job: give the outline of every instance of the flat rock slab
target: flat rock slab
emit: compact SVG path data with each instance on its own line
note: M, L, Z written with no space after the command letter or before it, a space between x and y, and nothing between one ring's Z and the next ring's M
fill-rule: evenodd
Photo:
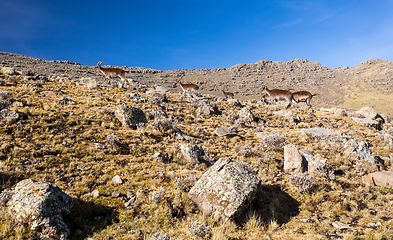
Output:
M393 172L387 171L380 171L378 172L370 173L370 174L363 176L363 183L367 185L376 186L381 186L393 189Z
M224 221L235 217L248 207L255 195L260 183L260 179L249 170L245 166L234 161L230 158L223 158L219 160L206 172L202 176L191 189L188 195L198 206L201 211L207 214L219 215Z
M223 136L232 137L237 135L237 132L230 128L217 128L215 131L215 133L219 136Z
M320 128L316 127L318 128L304 128L300 130L301 133L306 135L315 139L323 140L327 140L331 138L339 138L343 137L343 133L340 132L332 129L324 128Z

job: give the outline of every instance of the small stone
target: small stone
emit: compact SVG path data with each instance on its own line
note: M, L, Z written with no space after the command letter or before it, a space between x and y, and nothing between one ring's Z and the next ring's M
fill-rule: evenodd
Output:
M237 135L237 132L230 128L217 128L215 131L215 133L219 136L223 136L232 137Z
M121 194L121 192L119 191L116 191L112 192L111 196L114 198L118 198Z
M91 195L92 197L96 198L100 196L101 196L101 194L99 190L97 189L93 191L92 190Z
M111 183L114 185L121 185L123 182L120 176L119 175L115 175L117 176L113 177Z
M331 224L336 228L340 230L343 230L351 228L349 225L342 223L338 221L336 221Z

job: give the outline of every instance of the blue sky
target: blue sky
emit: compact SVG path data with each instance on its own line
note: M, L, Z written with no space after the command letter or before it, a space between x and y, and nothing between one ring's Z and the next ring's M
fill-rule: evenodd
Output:
M285 61L301 58L319 62L328 68L352 66L371 58L380 58L393 61L393 0L380 0L376 1L362 0L292 0L238 0L190 0L90 1L77 0L59 1L7 0L1 4L2 8L0 16L0 51L16 53L48 60L68 60L91 66L96 65L99 60L109 65L146 67L162 70L178 69L225 68L242 63L252 63L262 60Z

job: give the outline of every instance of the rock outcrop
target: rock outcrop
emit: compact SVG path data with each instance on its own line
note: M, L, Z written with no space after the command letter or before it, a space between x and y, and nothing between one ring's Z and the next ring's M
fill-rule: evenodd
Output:
M227 220L235 217L248 207L254 197L260 183L260 179L249 170L242 165L234 161L230 158L223 158L219 160L206 172L202 176L191 189L188 195L198 206L201 211L205 213L211 213L220 216L222 219Z

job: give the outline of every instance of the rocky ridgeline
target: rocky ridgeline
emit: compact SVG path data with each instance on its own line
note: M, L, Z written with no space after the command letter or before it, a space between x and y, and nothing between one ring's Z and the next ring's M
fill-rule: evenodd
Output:
M240 64L227 68L203 69L182 69L165 71L140 67L122 67L127 70L126 77L147 86L152 86L156 85L163 86L173 93L180 91L173 86L179 78L184 82L190 82L198 84L201 92L211 94L220 95L222 90L235 92L236 97L242 100L261 99L260 91L263 85L273 88L292 88L297 91L306 90L319 95L313 99L315 106L336 106L353 107L346 101L345 96L357 91L365 89L377 95L369 104L379 111L381 104L384 104L384 98L378 93L390 94L389 90L392 86L393 72L393 63L387 60L371 59L351 68L346 67L330 69L321 65L317 62L311 62L305 59L297 59L287 62L283 62L264 60L249 64ZM39 75L67 74L70 78L83 76L87 78L95 78L102 82L103 77L91 66L85 66L71 61L46 61L35 58L10 53L0 52L0 66L14 68L19 71L33 69Z
M252 202L261 200L264 193L258 173L251 164L226 158L215 159L209 154L209 150L196 143L200 140L181 131L176 125L180 118L169 118L164 110L144 110L121 102L113 114L123 127L137 130L147 124L160 131L173 133L173 138L179 141L179 150L183 159L196 170L201 164L209 169L197 180L191 176L187 187L188 196L203 213L214 214L224 220L233 220L242 215ZM195 108L195 116L199 119L209 119L222 114L216 101L224 101L236 109L237 114L228 113L227 120L233 126L226 128L219 126L215 128L216 137L232 138L236 136L246 137L246 132L253 125L251 132L259 139L263 148L270 150L283 147L284 155L282 172L289 175L290 184L298 189L299 193L308 193L318 187L318 177L334 181L339 173L327 167L329 159L319 154L312 154L310 149L304 149L302 145L288 144L284 135L265 133L260 126L267 126L267 120L254 114L251 106L262 107L264 103L254 100L244 105L237 99L224 99L196 92L188 92L179 97L179 101ZM149 77L158 74L167 87L172 79L181 77L186 79L195 73L199 76L226 76L232 79L253 79L267 84L268 79L278 79L279 86L291 86L295 83L302 84L312 75L316 78L309 85L319 86L336 80L336 71L350 71L346 69L328 69L315 62L298 59L285 63L266 61L261 61L254 64L240 64L227 69L212 69L163 71L140 68L127 68L130 76L135 76L134 86L127 87L136 89L136 93L129 93L125 96L133 103L151 103L159 105L164 109L172 108L168 100L171 93L154 81L155 88L148 90L148 86L154 86ZM73 199L52 183L27 179L20 182L11 189L5 189L0 195L0 205L18 221L28 224L31 229L40 232L40 237L63 239L69 237L70 231L62 217L71 213ZM11 86L21 80L13 76L18 75L31 82L29 86L31 92L39 92L42 97L53 95L63 95L61 91L40 91L40 85L49 77L60 82L78 78L75 85L80 86L84 85L91 90L98 89L100 84L114 85L110 82L97 80L93 68L66 61L47 61L1 52L1 81L3 86ZM325 121L319 119L314 122L312 127L299 129L298 134L315 141L334 145L347 158L352 160L358 167L358 174L363 176L363 184L393 188L393 173L385 167L385 160L372 152L367 142L356 140L338 129L334 129ZM327 108L318 110L337 116L350 116L353 123L361 124L376 132L383 141L393 148L393 132L392 127L386 129L382 126L390 123L391 117L386 114L380 114L370 107L364 107L360 110L348 112L340 108ZM7 109L12 104L23 106L23 102L10 97L10 92L0 91L0 119L7 125L15 124L23 118L20 112ZM292 127L302 123L306 117L293 111L276 107L271 114L287 121ZM125 208L137 208L143 203L140 196L131 192L122 197L120 192L112 191L112 198L123 198ZM187 227L196 236L204 238L212 234L212 228L197 221ZM126 148L114 133L105 137L106 144L95 143L100 148ZM161 204L165 202L166 189L162 188L151 193L148 199L151 203ZM240 154L247 157L253 155L254 148L248 146L238 147ZM124 184L124 179L117 174L106 185L117 186ZM64 96L55 104L66 105L78 103L71 98ZM151 156L158 161L168 165L168 160L160 151ZM152 235L152 239L170 239L165 233L158 232ZM101 196L100 191L95 190L88 194L96 198ZM91 169L86 165L80 165L77 170L84 171ZM383 170L367 174L373 167ZM373 65L372 61L356 68L366 69L363 65ZM200 82L202 89L208 86L207 82ZM296 216L298 209L294 206L291 212ZM337 220L332 226L343 226ZM315 115L311 109L307 114ZM140 96L143 92L147 97ZM388 61L383 63L390 66Z

